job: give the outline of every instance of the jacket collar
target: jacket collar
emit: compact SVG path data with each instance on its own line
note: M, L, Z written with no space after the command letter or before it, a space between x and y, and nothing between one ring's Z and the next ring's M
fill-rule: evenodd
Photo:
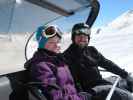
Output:
M74 43L72 43L69 48L71 51L76 53L79 54L83 52L84 48L82 48L76 44Z
M41 53L43 54L41 55L50 56L57 56L57 54L56 53L43 48L38 48L38 52Z

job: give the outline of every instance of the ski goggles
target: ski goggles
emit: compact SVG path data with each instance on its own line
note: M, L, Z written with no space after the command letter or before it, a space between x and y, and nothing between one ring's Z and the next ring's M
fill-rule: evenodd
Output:
M61 39L62 35L62 32L59 30L60 29L55 26L50 26L46 27L43 31L42 29L42 35L47 38L54 37L52 36L58 35Z
M78 29L74 31L75 35L79 35L83 34L86 35L90 35L91 34L91 30L87 28L81 28L79 29Z

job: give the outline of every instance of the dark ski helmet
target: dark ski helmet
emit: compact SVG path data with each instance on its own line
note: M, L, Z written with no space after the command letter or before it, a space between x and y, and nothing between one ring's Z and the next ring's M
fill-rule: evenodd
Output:
M72 41L74 41L75 35L84 34L88 36L89 39L90 37L91 31L89 25L88 25L84 23L78 23L74 25L72 29L72 36L71 37Z

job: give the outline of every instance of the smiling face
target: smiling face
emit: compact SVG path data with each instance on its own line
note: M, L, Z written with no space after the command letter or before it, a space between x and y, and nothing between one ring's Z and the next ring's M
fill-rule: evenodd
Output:
M75 43L76 44L83 47L88 45L89 41L89 37L88 39L89 36L84 34L78 34L80 35L75 35L74 41Z
M57 53L60 53L60 38L56 35L53 37L49 38L44 47L45 48L50 51Z

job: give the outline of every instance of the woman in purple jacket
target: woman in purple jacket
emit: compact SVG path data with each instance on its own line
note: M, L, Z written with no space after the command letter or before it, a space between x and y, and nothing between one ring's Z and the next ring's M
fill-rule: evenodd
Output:
M41 84L39 87L43 94L47 94L48 100L91 100L88 98L90 98L89 94L86 93L86 95L81 94L77 93L73 79L67 65L63 62L63 60L60 56L56 55L60 52L60 46L61 32L56 26L50 25L52 26L42 26L37 29L36 34L36 38L38 42L38 49L35 53L33 57L28 61L27 61L25 65L29 67L27 68L30 68L30 76L32 81L36 82L40 82Z

